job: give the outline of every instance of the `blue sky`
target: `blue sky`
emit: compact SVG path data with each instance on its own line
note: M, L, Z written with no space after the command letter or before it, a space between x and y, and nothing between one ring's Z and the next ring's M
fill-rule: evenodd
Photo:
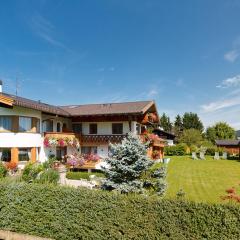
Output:
M181 1L177 0L164 1L156 0L62 0L14 1L1 1L0 14L0 77L4 83L4 92L15 93L15 79L19 78L19 95L30 98L60 105L90 103L128 101L155 99L158 105L159 113L166 112L173 118L178 113L189 111L198 112L206 127L217 121L226 121L236 128L240 128L240 1L236 0L185 0Z

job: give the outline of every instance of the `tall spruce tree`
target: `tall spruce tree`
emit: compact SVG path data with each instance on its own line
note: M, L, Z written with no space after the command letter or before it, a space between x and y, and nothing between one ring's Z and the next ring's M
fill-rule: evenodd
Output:
M160 118L160 125L163 129L164 131L171 132L172 130L172 124L169 117L168 117L164 112Z
M106 161L110 168L105 168L104 170L106 177L106 179L102 187L107 190L117 190L122 193L137 192L142 192L144 185L144 181L140 178L146 170L151 166L153 162L147 157L147 145L142 143L139 137L133 134L134 133L129 133L125 139L123 140L121 144L110 144L112 154Z
M183 125L183 129L194 129L198 130L202 133L204 129L203 124L200 119L196 113L188 112L186 112L183 116L182 121Z
M178 141L183 131L183 125L181 116L178 114L175 119L174 124L174 134L175 134L177 139L176 140Z

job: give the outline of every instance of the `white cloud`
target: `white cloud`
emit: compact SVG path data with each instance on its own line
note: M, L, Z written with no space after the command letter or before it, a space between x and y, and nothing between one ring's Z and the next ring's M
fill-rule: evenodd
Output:
M240 86L240 75L237 75L231 78L228 78L222 81L221 84L216 86L218 88L223 88L236 87Z
M224 59L230 62L234 62L238 59L239 55L239 51L237 49L233 49L235 50L232 50L224 54Z
M205 127L211 126L215 123L220 121L225 122L226 122L236 129L240 129L240 121L238 116L240 115L240 110L239 106L236 105L227 109L222 109L218 111L212 112L200 112L199 115L204 124Z
M63 48L69 51L72 51L61 42L55 39L54 34L55 26L49 21L41 15L38 13L37 13L33 15L31 23L30 23L33 30L36 35L37 35L45 41L54 46Z
M179 87L184 85L184 80L182 78L178 78L180 79L177 79L176 84L175 82L176 86L180 86Z
M148 97L152 97L158 95L158 91L154 89L151 89L147 94Z
M226 108L231 107L238 105L240 105L240 97L234 97L236 98L226 99L225 99L209 103L201 106L201 108L203 111L204 112L212 112Z
M115 71L115 67L111 67L110 66L109 71Z

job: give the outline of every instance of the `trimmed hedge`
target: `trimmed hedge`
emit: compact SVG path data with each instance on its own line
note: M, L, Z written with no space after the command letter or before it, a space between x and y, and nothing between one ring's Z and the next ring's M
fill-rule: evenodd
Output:
M97 172L90 172L92 173L86 172L72 172L70 171L66 173L66 178L74 180L78 180L83 179L90 180L90 176L93 175L95 175L97 177L105 177L103 173Z
M160 200L156 198L147 198L142 196L122 195L97 190L77 189L50 185L21 183L9 184L0 183L0 229L5 229L13 231L57 239L155 239L240 239L240 207L229 205L214 205L200 204L170 200Z

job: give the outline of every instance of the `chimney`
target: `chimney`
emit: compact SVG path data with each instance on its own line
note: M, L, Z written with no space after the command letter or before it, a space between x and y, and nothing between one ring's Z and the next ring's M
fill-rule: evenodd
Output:
M3 83L1 79L0 81L0 93L2 93L2 87Z

